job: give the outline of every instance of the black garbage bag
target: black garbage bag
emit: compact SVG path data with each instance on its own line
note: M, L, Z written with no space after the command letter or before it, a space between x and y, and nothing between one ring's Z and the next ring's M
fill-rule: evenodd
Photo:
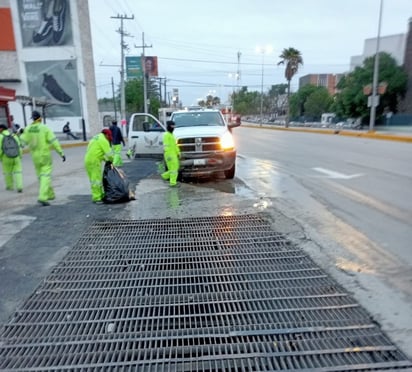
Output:
M106 203L116 203L127 202L135 199L134 194L130 189L129 182L124 172L120 169L116 167L110 162L106 162L104 167L103 178L103 184L105 196L104 195L103 201Z

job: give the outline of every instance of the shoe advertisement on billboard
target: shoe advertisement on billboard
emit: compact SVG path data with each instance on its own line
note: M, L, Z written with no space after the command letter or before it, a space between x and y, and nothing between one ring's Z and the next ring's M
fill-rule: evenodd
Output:
M47 107L47 113L49 117L80 116L81 114L79 94L79 86L76 62L75 60L64 60L62 61L48 61L26 62L25 65L27 75L28 87L30 96L37 97L44 97L51 105Z
M23 47L53 46L72 45L73 41L70 19L70 9L68 0L18 0L18 9L20 20Z

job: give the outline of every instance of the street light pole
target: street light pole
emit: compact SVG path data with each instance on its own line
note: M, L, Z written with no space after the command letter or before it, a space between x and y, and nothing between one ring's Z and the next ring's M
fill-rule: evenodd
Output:
M238 74L236 73L229 73L228 76L232 81L231 83L232 87L231 100L230 101L233 111L234 104L235 86L234 79L238 80Z
M262 56L261 73L261 88L260 107L260 126L264 125L263 124L263 90L264 72L264 49L262 52Z
M373 80L372 87L372 96L371 103L370 116L369 131L373 131L375 123L376 118L377 94L378 76L379 72L379 58L380 40L381 24L383 4L383 0L380 1L380 6L378 26L378 31L376 48L376 52L374 62Z
M83 141L87 141L86 131L84 115L83 106L83 102L82 86L85 86L85 84L83 81L79 80L79 99L80 107L81 119L82 133L83 137Z
M265 47L257 47L256 50L257 52L262 54L261 73L261 88L260 107L260 126L264 125L263 124L263 92L264 72L264 57L265 53L269 53L273 50L271 46L267 46Z

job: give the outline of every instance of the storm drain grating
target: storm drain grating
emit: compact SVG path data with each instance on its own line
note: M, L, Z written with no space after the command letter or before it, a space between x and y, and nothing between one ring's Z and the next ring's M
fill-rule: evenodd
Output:
M91 226L74 247L2 330L0 350L0 366L2 370L35 371L205 371L263 371L286 370L329 371L386 370L412 368L412 362L382 333L363 308L317 266L302 250L292 244L283 236L273 231L269 223L257 215L243 215L173 220L115 221L98 222Z

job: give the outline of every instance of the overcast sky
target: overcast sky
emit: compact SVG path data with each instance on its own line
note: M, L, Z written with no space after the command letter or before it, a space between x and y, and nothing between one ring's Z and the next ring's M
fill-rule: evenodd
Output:
M180 99L184 105L196 104L197 98L203 98L209 93L219 96L225 102L229 93L237 86L248 86L249 91L261 91L262 65L263 61L263 86L265 92L272 85L286 82L284 76L284 67L277 65L281 51L285 48L294 47L302 53L304 65L292 81L292 90L298 90L298 77L312 73L341 73L349 70L350 56L362 54L365 39L377 37L378 28L380 0L209 0L205 1L185 0L89 0L96 79L99 97L111 97L111 77L119 84L120 46L120 19L110 18L118 16L134 16L134 20L124 20L124 30L131 36L124 39L129 48L125 55L135 56L141 55L144 35L146 45L151 47L145 49L145 55L158 57L159 76L167 79L167 92L178 88ZM383 0L381 37L408 32L408 21L412 14L412 0ZM268 46L274 50L270 53L257 53L256 48ZM240 80L235 79L239 68ZM237 52L241 53L239 64Z

